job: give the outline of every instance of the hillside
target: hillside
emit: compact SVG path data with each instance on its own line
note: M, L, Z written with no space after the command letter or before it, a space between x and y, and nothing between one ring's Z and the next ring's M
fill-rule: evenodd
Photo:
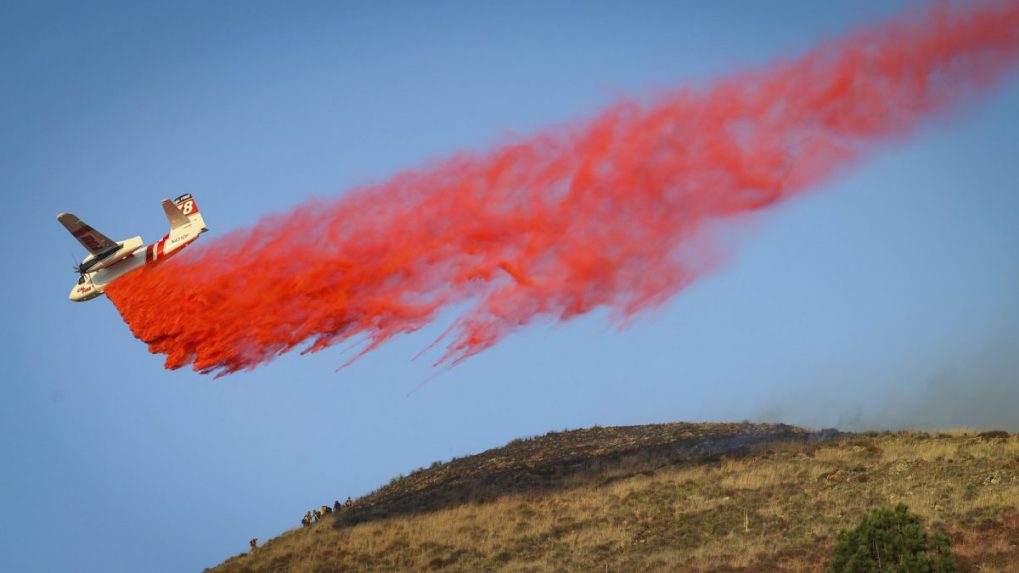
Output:
M905 502L928 526L948 534L964 572L1014 572L1019 561L1019 436L1000 433L905 433L856 435L769 424L675 424L598 428L547 434L413 472L356 501L353 507L312 526L289 531L249 553L232 558L210 570L223 573L361 571L637 571L810 572L822 570L839 530L856 525L862 514L878 506Z

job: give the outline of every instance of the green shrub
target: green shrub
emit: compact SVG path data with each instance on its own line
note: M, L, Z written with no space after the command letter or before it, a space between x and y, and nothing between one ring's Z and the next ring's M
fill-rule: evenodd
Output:
M958 568L946 537L938 533L928 534L921 525L919 518L908 513L908 507L900 503L894 509L880 508L866 515L854 530L840 532L832 560L825 573L956 573Z

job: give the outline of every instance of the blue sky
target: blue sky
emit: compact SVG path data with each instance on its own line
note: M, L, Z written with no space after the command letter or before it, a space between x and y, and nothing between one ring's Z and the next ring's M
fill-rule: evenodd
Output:
M216 380L187 371L169 371L135 339L107 299L76 305L66 300L82 250L54 219L61 210L74 212L115 239L141 234L149 242L166 232L159 200L193 192L211 229L204 242L312 198L329 197L462 149L483 150L517 134L591 114L620 94L649 94L658 88L697 83L806 51L820 41L894 14L911 2L724 2L430 3L267 3L5 2L0 9L0 168L9 244L0 392L0 552L9 571L199 571L245 549L249 537L268 538L294 526L309 507L364 493L415 467L501 445L514 438L576 427L673 421L765 420L850 429L905 426L1018 428L1015 344L1019 330L1019 75L1013 74L999 88L925 124L911 139L875 146L854 166L809 194L729 229L727 263L623 332L597 312L569 323L529 327L412 393L432 370L412 357L446 327L444 321L392 342L338 374L341 350L282 357L266 367Z

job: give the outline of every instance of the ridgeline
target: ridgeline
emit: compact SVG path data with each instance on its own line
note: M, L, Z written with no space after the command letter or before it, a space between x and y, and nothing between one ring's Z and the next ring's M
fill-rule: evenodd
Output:
M1014 573L1019 562L1019 435L991 432L845 434L832 430L813 431L780 424L673 424L596 428L550 433L423 469L398 479L311 526L291 530L208 571L223 573L370 571L463 571L558 572L575 571L818 572L824 569L839 531L856 525L863 514L877 507L905 503L930 528L947 534L963 571Z

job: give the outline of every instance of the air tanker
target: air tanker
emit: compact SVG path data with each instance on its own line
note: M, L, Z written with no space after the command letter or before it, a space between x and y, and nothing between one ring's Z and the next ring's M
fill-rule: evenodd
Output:
M170 225L170 232L158 241L146 246L139 235L116 243L79 219L76 215L64 212L58 215L58 220L90 253L80 264L73 267L80 277L68 298L75 302L89 301L103 294L107 286L130 272L150 264L155 264L179 252L208 230L192 194L183 194L172 201L162 200L162 207Z

